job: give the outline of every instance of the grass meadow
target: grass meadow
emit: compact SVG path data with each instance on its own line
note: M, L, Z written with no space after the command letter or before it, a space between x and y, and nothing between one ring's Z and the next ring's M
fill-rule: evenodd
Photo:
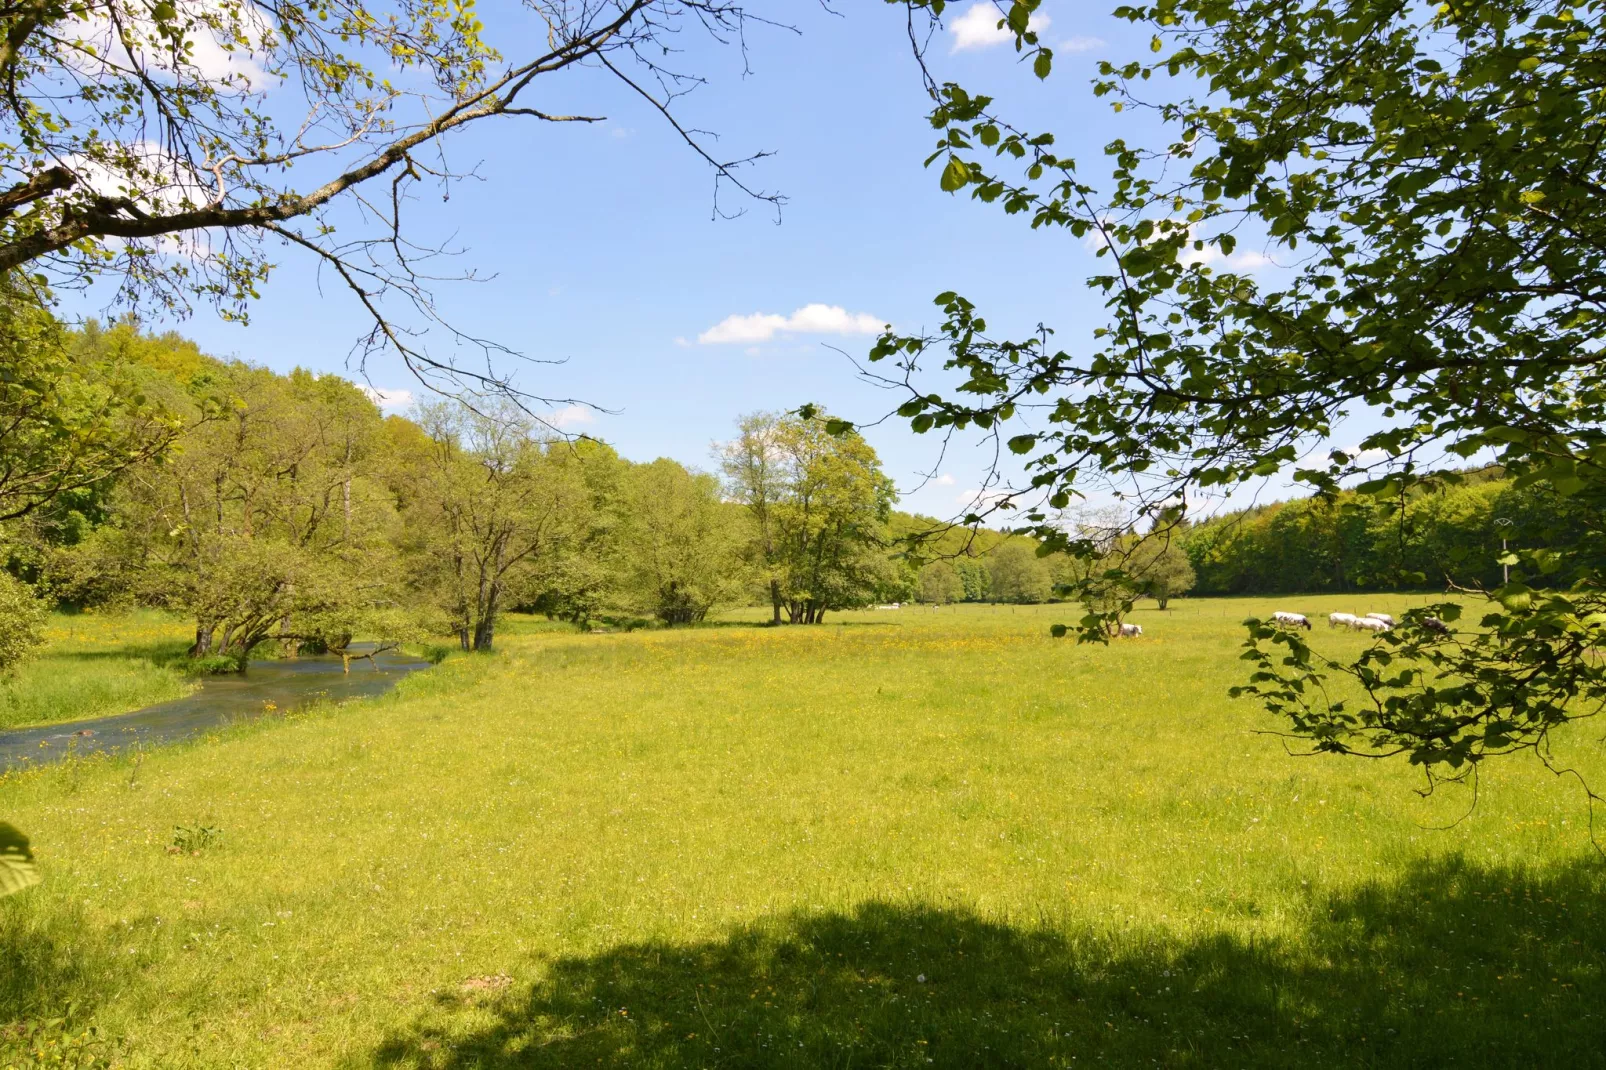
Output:
M513 620L493 657L454 657L382 698L239 728L129 760L91 760L0 778L0 814L32 835L46 883L0 903L0 1066L31 1049L126 1067L547 1067L1606 1066L1606 877L1578 787L1523 759L1490 765L1477 798L1453 786L1423 800L1403 762L1291 757L1264 711L1225 693L1242 676L1240 619L1276 608L1397 612L1415 598L1186 600L1135 614L1146 636L1100 648L1046 636L1065 607L964 607L837 614L821 627L759 628L740 618L693 630L580 635ZM1606 773L1596 736L1577 730L1559 744L1598 785ZM197 852L169 853L175 826L209 826L220 836ZM1318 642L1347 650L1367 640L1317 626Z
M80 719L128 711L182 696L199 685L193 675L183 671L182 660L193 636L175 616L155 611L111 614L51 614L42 656L24 664L12 678L0 678L0 730L34 724Z

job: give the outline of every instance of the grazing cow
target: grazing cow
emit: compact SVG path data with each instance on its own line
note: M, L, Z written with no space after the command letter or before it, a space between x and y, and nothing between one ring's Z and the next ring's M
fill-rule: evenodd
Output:
M1143 634L1143 630L1140 625L1128 623L1122 623L1119 628L1119 635L1122 637L1132 638L1139 637Z
M1329 615L1329 621L1330 627L1347 626L1352 626L1353 622L1357 619L1356 615L1343 612L1334 612Z
M1389 623L1376 617L1368 616L1357 619L1352 626L1357 630L1364 630L1379 633L1390 631L1391 627Z
M1275 623L1290 627L1301 627L1309 630L1313 627L1305 615L1296 613L1280 611L1273 614L1273 618Z
M1450 630L1445 622L1439 618L1433 616L1429 616L1422 619L1422 625L1424 629L1438 634L1445 635L1449 634Z
M1392 627L1396 622L1394 618L1390 615L1385 613L1378 613L1374 612L1365 614L1365 617L1380 620Z

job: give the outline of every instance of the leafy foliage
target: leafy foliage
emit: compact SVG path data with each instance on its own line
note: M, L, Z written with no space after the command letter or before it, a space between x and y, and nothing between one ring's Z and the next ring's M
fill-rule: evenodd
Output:
M43 642L47 608L28 586L6 573L0 571L0 673L8 672L32 655Z
M940 560L925 565L919 572L918 600L925 603L942 605L965 600L966 592L960 572L952 561Z
M1367 0L1336 6L1311 0L1165 0L1117 8L1117 16L1153 30L1151 57L1101 65L1094 95L1158 118L1169 137L1163 145L1108 144L1109 185L1101 190L1055 150L1052 134L1022 134L997 117L990 97L932 82L941 184L1092 244L1108 267L1089 280L1109 312L1086 355L1056 349L1047 328L1026 339L994 338L976 305L953 291L937 296L946 320L936 336L882 336L871 354L910 395L899 411L915 430L982 427L1025 459L1033 501L1026 518L1049 544L1091 558L1103 550L1055 522L1055 513L1097 486L1161 528L1180 523L1189 491L1240 484L1289 467L1347 413L1368 406L1386 421L1354 450L1335 449L1296 476L1326 496L1350 481L1382 507L1398 508L1423 477L1456 480L1438 462L1492 451L1517 488L1541 485L1599 515L1606 506L1606 390L1599 309L1606 248L1597 198L1606 181L1599 130L1606 101L1598 76L1606 34L1601 0L1423 5ZM1375 751L1406 745L1422 762L1455 764L1542 743L1551 724L1588 709L1594 686L1589 652L1606 642L1606 619L1598 611L1599 567L1536 550L1519 558L1535 573L1571 577L1573 586L1531 599L1520 586L1494 592L1485 630L1464 643L1397 635L1380 654L1349 667L1384 714L1371 721L1324 701L1316 668L1296 648L1281 684L1257 677L1255 687L1286 687L1300 700L1266 696L1284 713L1311 701L1328 714L1294 716L1293 728L1323 747ZM962 384L949 396L919 387L921 359L935 350ZM1049 396L1046 428L1006 436L1019 405ZM1018 48L1036 47L1014 20ZM1252 642L1288 641L1253 629Z
M987 558L990 578L992 600L999 602L1034 603L1047 601L1050 594L1052 579L1048 565L1037 553L1036 545L1029 540L1010 540L997 547Z
M668 625L700 622L715 605L740 604L751 588L741 563L740 546L745 536L743 516L722 500L719 480L710 474L692 473L673 461L661 459L629 469L620 524L620 580L627 601Z
M746 506L753 523L750 557L767 582L775 624L780 622L783 605L791 623L817 623L826 611L867 604L897 578L886 553L887 527L895 492L872 448L858 434L830 425L841 423L821 414L793 416L759 413L742 420L739 437L721 450L730 497Z

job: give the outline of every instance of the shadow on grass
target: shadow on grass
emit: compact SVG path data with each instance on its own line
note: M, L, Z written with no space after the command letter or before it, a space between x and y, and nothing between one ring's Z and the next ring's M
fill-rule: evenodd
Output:
M69 1003L85 1010L95 1002L95 993L120 978L121 972L101 947L90 947L83 938L85 921L75 908L36 909L26 898L35 893L25 892L8 901L0 901L0 1029L24 1020L61 1014Z
M705 944L638 943L548 964L533 987L481 985L443 995L408 1028L363 1057L359 1066L473 1068L600 1066L922 1067L1119 1065L1222 1066L1598 1066L1606 1064L1606 921L1601 896L1606 879L1594 864L1547 873L1486 869L1456 861L1415 867L1400 878L1336 898L1309 901L1304 938L1289 944L1246 942L1220 935L1196 940L1000 925L954 910L871 902L852 913L775 916Z

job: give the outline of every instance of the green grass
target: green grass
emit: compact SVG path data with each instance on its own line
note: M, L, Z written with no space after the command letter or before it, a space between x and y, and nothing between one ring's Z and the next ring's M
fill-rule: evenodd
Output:
M52 614L47 630L47 645L42 655L25 663L10 677L0 677L0 729L81 719L124 712L182 696L198 684L179 664L189 644L184 622L175 616L151 611L118 614Z
M0 1017L12 1045L71 1003L74 1017L50 1037L97 1029L94 1050L126 1067L1015 1066L1598 1066L1606 1063L1606 880L1577 787L1522 759L1490 767L1477 804L1453 787L1424 800L1403 763L1290 757L1262 711L1224 695L1241 674L1239 618L1277 608L1399 610L1413 598L1180 601L1169 614L1140 610L1144 639L1094 648L1044 636L1063 608L974 608L843 614L823 626L570 635L510 621L497 657L455 657L387 697L151 752L136 770L126 760L44 769L0 781L0 814L34 836L46 883L0 904ZM1579 731L1560 747L1599 783L1606 775L1595 737ZM168 854L174 825L222 830L199 854ZM1349 650L1365 638L1317 628L1316 641Z

